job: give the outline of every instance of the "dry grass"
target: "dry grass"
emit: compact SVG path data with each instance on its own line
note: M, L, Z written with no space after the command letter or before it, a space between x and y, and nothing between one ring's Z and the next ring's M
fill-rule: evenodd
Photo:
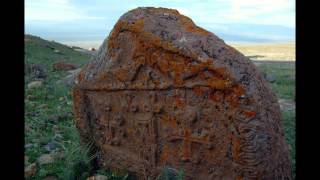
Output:
M247 56L251 56L251 59L258 60L272 60L291 61L295 61L296 57L295 56L295 43L288 43L284 44L285 43L281 44L229 44Z

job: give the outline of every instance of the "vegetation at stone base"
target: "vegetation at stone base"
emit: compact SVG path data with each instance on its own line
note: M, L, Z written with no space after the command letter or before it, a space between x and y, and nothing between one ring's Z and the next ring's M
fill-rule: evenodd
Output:
M80 146L80 138L74 124L74 118L72 112L72 101L70 88L63 84L56 84L56 82L67 75L68 73L64 71L53 71L52 67L53 63L62 60L80 67L90 60L90 56L86 54L76 51L69 47L55 42L50 42L37 37L27 35L25 38L25 65L38 64L43 66L46 71L47 76L39 87L35 88L28 88L27 85L36 79L30 74L26 72L25 77L25 154L26 158L25 163L26 167L31 164L36 162L37 166L35 174L25 179L42 179L48 176L54 176L58 179L84 179L96 174L104 175L110 179L131 179L126 175L124 176L117 173L94 168L90 162L95 156L95 154L89 153L90 145L84 146ZM276 76L276 80L270 85L279 98L294 100L295 80L294 78L295 70L293 66L282 66L271 64L265 64L258 66L262 71ZM295 110L291 111L284 111L282 115L285 128L286 139L289 145L290 155L292 161L293 171L295 172ZM48 154L53 157L54 161L49 163L42 163L39 158L44 154ZM164 168L163 173L157 179L172 179L167 168ZM179 171L176 179L183 179L184 171Z

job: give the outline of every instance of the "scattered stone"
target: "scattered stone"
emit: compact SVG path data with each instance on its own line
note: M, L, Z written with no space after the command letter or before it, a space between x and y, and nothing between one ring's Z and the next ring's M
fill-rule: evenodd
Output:
M24 174L25 178L29 178L35 175L37 171L37 167L36 163L33 163L31 164L26 167L25 166Z
M71 70L76 69L76 66L73 64L67 63L63 61L59 61L59 62L53 64L53 70L58 71L67 71Z
M56 49L52 52L59 54L61 54L60 50Z
M48 104L42 104L37 107L40 109L48 109Z
M81 68L78 68L74 70L70 70L67 72L73 75L77 75L81 70Z
M39 116L39 112L38 112L32 111L34 112L26 112L25 115L28 116L34 117ZM35 108L36 104L31 104L33 108L34 106Z
M37 160L38 164L41 165L50 164L54 162L54 157L50 154L44 154L40 156Z
M33 89L38 88L42 86L42 81L32 81L34 82L30 82L27 86L29 89Z
M44 46L50 49L53 50L55 49L53 46L47 44Z
M263 72L264 73L262 73L264 78L269 82L272 83L276 81L276 76L272 74L268 74Z
M108 180L108 177L103 175L97 175L89 177L88 176L87 180Z
M63 136L62 135L58 133L59 134L55 134L52 139L54 140L58 140L63 138Z
M266 79L267 81L272 83L276 81L276 79L275 75L270 75L272 74L268 75L267 74Z
M45 79L47 76L46 70L43 65L37 64L26 64L25 67L25 73L30 74L32 78L39 79Z
M68 71L70 74L60 80L57 81L58 84L63 84L67 86L72 87L76 84L75 78L78 74L80 72L81 68L76 69L71 71Z
M60 130L59 126L55 125L53 125L52 130L56 133L60 132Z
M283 111L290 111L295 110L295 102L290 100L282 99L278 99L278 102L280 106L280 109Z
M24 163L27 164L29 163L29 157L25 155L24 158Z
M45 144L44 149L48 152L50 152L55 150L59 147L57 147L57 143L53 141L51 142L49 142L46 146Z
M55 157L59 160L61 160L65 158L65 153L63 152L57 152L55 155Z
M32 95L28 95L27 94L26 99L31 100L35 100L36 98L37 97Z
M58 122L66 120L73 117L73 114L70 112L66 112L58 115L52 115L48 118L49 122L55 123L59 123Z
M59 100L59 101L63 101L64 99L64 97L60 97Z
M97 160L102 169L118 169L125 166L140 179L153 179L161 173L162 166L170 165L169 169L182 169L186 179L291 179L291 165L289 159L288 146L285 140L283 127L281 123L281 112L275 94L270 90L269 85L257 68L250 60L238 51L224 43L219 37L195 25L191 19L181 15L176 10L161 8L137 8L123 15L115 25L109 37L103 43L98 51L97 56L84 67L77 77L78 82L73 89L74 113L76 117L76 126L83 140L92 141L101 153Z
M24 127L25 132L31 132L32 130L32 129L29 124L25 124L25 129Z
M28 143L30 144L26 144L25 146L25 149L28 149L34 147L34 144Z
M49 99L53 99L56 98L52 95L48 95L47 98Z
M96 51L92 51L87 49L78 48L74 48L74 50L88 55L93 56L95 55Z

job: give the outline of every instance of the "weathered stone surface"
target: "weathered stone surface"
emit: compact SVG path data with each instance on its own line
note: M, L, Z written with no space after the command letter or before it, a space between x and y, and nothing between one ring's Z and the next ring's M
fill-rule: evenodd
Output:
M279 106L277 99L260 73L249 59L233 48L227 45L215 35L195 25L192 20L180 14L175 10L160 8L137 8L123 15L116 24L108 39L104 41L93 61L83 68L77 77L77 83L73 90L74 109L77 127L84 141L92 140L101 152L98 161L101 166L107 169L125 169L135 174L142 179L149 177L153 178L159 175L164 166L178 170L183 169L187 179L291 179L291 171L287 145L285 141Z

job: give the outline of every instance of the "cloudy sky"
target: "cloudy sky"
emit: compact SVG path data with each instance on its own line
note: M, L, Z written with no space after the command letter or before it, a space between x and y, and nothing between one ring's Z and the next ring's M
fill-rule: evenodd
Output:
M25 33L40 36L46 39L68 43L73 42L101 43L108 34L121 15L131 9L144 6L165 7L177 9L181 13L191 18L198 25L216 34L228 42L282 42L295 41L295 0L192 0L93 0L25 0Z

